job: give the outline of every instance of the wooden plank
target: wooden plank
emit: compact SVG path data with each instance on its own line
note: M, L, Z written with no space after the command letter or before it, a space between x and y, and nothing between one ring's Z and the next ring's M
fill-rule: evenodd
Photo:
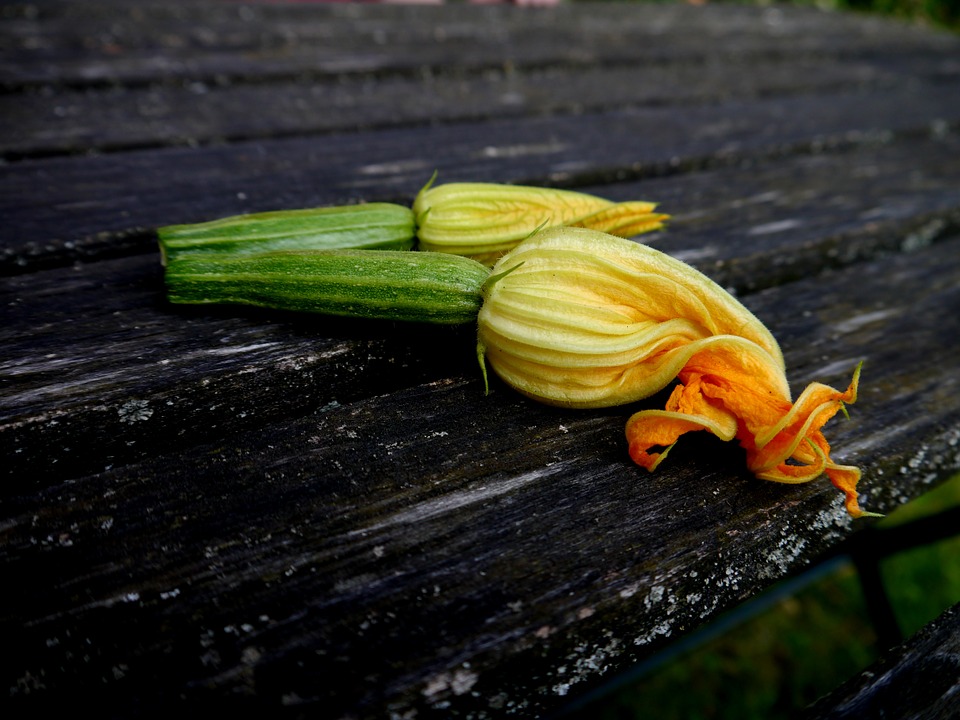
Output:
M960 68L941 72L942 58L902 58L896 67L854 59L838 64L833 58L788 58L779 62L736 59L726 62L562 68L493 70L465 78L432 71L417 77L351 78L325 82L306 78L266 84L233 84L223 79L129 88L114 87L0 95L0 115L4 131L0 140L0 155L9 160L90 151L110 152L167 145L201 145L276 137L413 125L474 121L495 118L593 112L610 107L681 105L780 95L893 90L929 77L939 82L960 76Z
M603 191L615 199L626 199L632 193L648 192L667 210L676 209L667 231L648 238L649 244L695 265L731 289L742 293L804 277L889 252L906 251L957 233L958 221L957 169L940 154L953 157L960 149L958 138L954 137L886 142L835 153L817 153L695 173L687 173L630 184L604 186Z
M816 703L802 715L808 720L839 720L868 717L905 717L950 718L960 714L960 604L950 609L899 647L891 651L877 663Z
M54 283L32 297L19 293L17 330L7 324L3 369L3 449L12 461L3 470L19 482L46 483L81 471L97 471L156 450L158 440L179 448L331 404L405 388L409 383L436 380L469 365L476 372L471 329L407 327L389 323L360 324L322 317L295 318L262 313L202 311L164 306L157 261L136 259L97 264L91 273L58 272L49 278ZM451 351L425 357L420 350L425 345L450 346ZM29 285L38 281L37 276L26 276ZM63 297L73 298L64 308Z
M43 693L12 698L25 711L55 694L124 714L137 707L175 709L186 700L248 703L262 711L288 709L365 718L416 711L421 718L493 711L535 714L650 653L832 547L853 530L828 482L788 487L753 480L744 473L740 451L706 437L686 438L654 475L637 470L626 457L621 427L629 409L583 412L544 408L497 385L487 398L476 375L451 372L442 379L326 408L297 420L225 436L213 443L40 488L5 484L0 558L7 581L17 588L0 615L10 651L3 656L4 679L13 688L42 677ZM886 512L958 470L960 257L956 239L914 253L895 256L751 295L747 303L781 338L795 387L815 378L841 385L857 361L865 359L862 391L849 422L833 421L829 431L837 459L863 467L864 504Z
M100 65L141 50L162 51L164 63L170 64L171 44L191 60L174 83L168 67L157 67L152 82L130 82L118 68L99 85L67 79L63 82L80 88L11 93L0 98L4 133L0 150L7 158L91 150L113 150L170 143L198 143L342 129L584 110L641 103L708 101L744 95L814 91L845 86L885 86L911 78L955 79L958 70L943 58L943 36L935 53L929 42L913 45L900 35L891 47L889 31L874 37L857 24L843 38L818 31L811 35L833 45L810 55L796 45L810 35L809 18L753 13L734 19L725 14L712 30L710 43L695 41L683 15L637 21L638 13L616 14L628 24L614 27L604 11L595 22L577 24L572 36L558 44L556 32L571 33L571 25L548 13L549 23L536 22L540 16L508 14L505 31L502 15L477 15L467 25L446 11L428 15L430 22L389 23L364 14L344 16L309 8L306 14L256 27L219 5L177 8L150 6L129 13L122 7L105 32L103 23L71 16L67 27L50 18L25 24L6 41L13 47L43 48L45 56L74 46L88 52L106 45ZM380 46L394 51L395 70L326 77L306 70L266 81L262 52L281 52L286 59L292 48L319 42L324 52ZM560 57L536 62L503 59L504 33L523 36L522 49L541 43L545 49L593 58L574 65ZM237 53L229 62L242 68L253 54L260 77L223 70L212 74L196 65L197 52ZM621 42L627 32L642 36L627 46L640 48L645 55L630 59L604 57L611 35ZM457 44L454 60L448 47L434 63L422 50L440 36ZM744 40L755 35L765 45L754 52L744 51ZM682 46L687 54L650 58L650 51L674 53ZM63 75L74 71L79 59L70 53ZM416 72L398 72L415 57Z
M469 330L411 328L383 323L360 326L327 318L291 318L237 309L176 308L165 305L158 256L152 255L7 278L0 286L7 315L0 331L0 379L7 395L0 407L0 445L12 459L5 468L9 476L46 482L141 457L157 440L179 447L361 396L400 389L408 383L440 379L452 371L475 376ZM960 225L960 155L954 135L936 139L866 146L847 153L802 156L744 167L729 167L595 189L621 200L647 192L680 210L668 231L642 240L696 265L725 286L744 293L890 253L914 249L952 236ZM421 357L420 344L452 344L461 350L448 355ZM138 408L150 413L150 423L132 422ZM902 172L905 163L917 168L907 179ZM291 396L276 388L301 388Z
M184 79L208 82L243 78L280 79L304 74L319 78L345 74L414 73L455 63L458 68L491 68L703 60L706 51L715 61L727 56L759 60L784 56L786 46L794 57L883 55L893 45L901 52L944 52L957 46L955 37L880 19L858 18L806 9L690 8L665 5L637 7L595 6L587 19L575 8L557 7L540 13L514 7L317 7L234 5L214 2L125 4L85 3L82 10L67 4L39 7L34 15L6 22L0 36L8 51L0 64L0 85L12 88L44 84L87 86L118 83L131 84Z
M960 93L954 88L933 93L921 86L900 92L827 95L725 103L714 107L694 106L678 114L674 108L637 108L573 117L539 118L379 131L355 135L284 139L199 149L177 148L84 158L55 158L0 166L0 209L11 229L3 236L0 266L7 273L87 258L146 251L154 246L151 228L162 224L201 221L220 216L260 210L338 204L360 200L410 200L436 169L443 181L468 180L580 186L694 168L716 162L744 162L753 158L921 133L947 134L960 113Z
M639 471L625 455L622 427L630 408L583 412L548 409L496 384L485 397L472 355L472 329L409 328L236 311L169 307L163 302L152 228L251 210L382 199L408 201L435 167L443 180L480 179L574 186L614 197L654 197L676 216L669 232L646 238L736 289L782 341L795 391L814 378L842 386L858 360L866 360L860 400L828 430L837 458L864 468L864 506L885 512L958 470L960 283L955 37L881 21L775 8L605 7L531 13L515 8L298 8L210 3L32 3L0 10L0 74L11 106L64 109L68 131L83 137L83 113L115 94L122 103L90 121L121 119L153 91L183 107L182 82L205 82L214 106L190 132L194 141L241 137L222 114L306 83L338 88L343 103L360 98L367 82L399 96L405 87L430 87L442 125L427 129L417 107L382 123L371 122L372 102L352 116L368 132L339 134L352 115L284 129L300 137L275 140L276 120L244 126L245 143L17 161L0 167L6 270L0 327L0 444L9 475L0 492L0 563L11 591L0 609L0 674L15 715L53 709L64 698L120 716L209 707L354 717L537 714L650 654L841 543L854 529L828 482L786 488L747 477L740 450L705 437L687 437L655 475ZM108 132L95 128L82 139L109 150L168 141L163 127L140 124ZM685 88L624 89L605 104L595 71L627 84L633 69ZM512 82L519 83L527 108L474 114ZM843 70L810 80L821 58L849 61L866 85ZM35 141L52 123L22 137L34 153L62 152L70 144ZM450 110L462 86L487 88L478 106ZM730 72L764 60L774 74L735 82ZM557 76L574 80L568 91L538 94L535 84ZM570 104L576 93L594 93L585 114Z

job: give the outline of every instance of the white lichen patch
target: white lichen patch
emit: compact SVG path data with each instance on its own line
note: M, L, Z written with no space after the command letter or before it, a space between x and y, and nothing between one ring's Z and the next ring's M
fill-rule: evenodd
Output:
M153 415L153 411L149 406L148 400L129 400L118 408L118 415L121 422L130 424L147 420Z
M764 578L775 579L786 575L790 569L801 555L807 544L805 539L793 533L787 534L785 532L775 547L768 550L765 555L766 566L761 569L759 575Z
M941 235L948 225L946 221L940 218L935 218L907 235L903 239L901 243L901 250L904 252L914 252L928 247Z
M955 427L947 430L944 434L937 438L921 445L917 451L899 469L900 475L918 478L921 484L930 485L943 478L960 470L960 427Z
M668 618L675 613L679 606L678 600L673 590L662 584L654 584L644 599L644 608L651 612L655 611L661 614L661 619L657 623L652 617L650 629L645 633L633 639L634 645L644 645L661 636L668 636L672 631L672 621Z
M712 615L720 603L720 598L717 596L713 596L709 602L701 607L699 615L699 620L704 620Z
M663 587L663 591L660 595L660 601L663 605L663 609L666 615L671 615L678 609L678 600L673 590L667 587Z
M716 583L718 587L722 587L737 589L738 585L738 576L737 572L733 567L727 566L724 570L720 579L718 579Z
M654 585L647 596L644 600L644 605L648 610L661 602L664 596L666 589L663 585Z
M637 637L633 641L634 645L640 646L648 644L658 637L665 637L670 635L672 631L672 626L669 621L665 620L650 628L647 632Z
M563 677L551 687L555 694L562 696L566 695L572 686L588 679L594 675L609 670L609 661L619 655L622 650L622 642L609 631L604 631L605 644L580 643L574 649L572 653L565 658L565 663L557 668L556 673Z
M839 501L830 507L818 513L810 523L811 528L823 532L823 537L828 539L841 538L850 527L853 520Z
M471 669L469 663L464 664L451 672L442 672L428 679L422 691L423 695L429 700L435 700L449 693L456 695L463 695L470 691L479 679L477 674Z
M476 683L478 679L477 674L465 667L454 672L450 682L450 688L454 695L462 695L470 691Z

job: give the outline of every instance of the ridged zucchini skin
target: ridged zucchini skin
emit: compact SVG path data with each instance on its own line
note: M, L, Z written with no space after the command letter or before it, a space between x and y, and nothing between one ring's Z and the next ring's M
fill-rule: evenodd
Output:
M350 317L444 324L475 323L482 301L482 287L491 272L484 265L464 257L443 253L378 250L333 250L329 251L288 251L244 257L225 257L185 254L169 262L165 274L169 300L175 303L201 304L214 303L241 304L275 309Z
M414 215L410 208L390 203L371 203L359 205L277 211L234 216L203 223L160 227L157 232L164 265L182 254L216 254L232 256L291 250L373 249L408 250L414 246L416 230Z

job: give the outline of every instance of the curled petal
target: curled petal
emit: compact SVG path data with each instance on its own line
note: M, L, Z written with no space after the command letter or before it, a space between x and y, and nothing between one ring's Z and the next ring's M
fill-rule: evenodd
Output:
M859 468L834 464L829 458L830 448L821 430L824 424L846 405L856 402L861 367L859 364L847 389L841 392L820 383L811 383L780 421L757 436L753 450L747 449L748 465L759 477L784 482L804 482L813 480L824 472L834 485L846 495L845 506L853 517L864 515L858 504L856 486L860 476ZM798 478L789 480L783 478Z
M720 406L712 405L700 391L698 380L688 385L678 385L672 393L664 411L651 410L634 414L627 423L626 432L629 442L629 453L634 462L651 471L657 467L681 435L690 431L705 430L724 440L731 440L736 436L737 428L736 418ZM649 452L654 447L664 447L660 452Z
M681 380L668 399L665 411L647 410L636 413L627 421L626 432L632 458L642 466L653 469L637 458L646 458L650 447L672 445L682 434L694 430L707 430L726 442L742 435L741 418L737 411L747 408L764 411L774 407L771 417L789 407L789 391L781 369L764 349L746 339L728 335L713 337L684 346L677 354L682 365L677 374ZM725 397L733 397L739 405L724 402Z
M840 465L828 462L825 472L833 485L845 494L845 508L852 517L880 517L879 514L863 511L858 504L858 495L856 487L861 476L860 468Z
M684 432L694 429L706 430L725 440L737 438L746 451L748 468L760 479L793 484L809 482L825 474L845 495L845 506L852 517L866 515L859 507L856 488L861 473L857 468L835 464L830 458L830 448L820 428L845 405L855 401L860 371L859 365L849 386L843 393L820 383L811 384L794 404L772 388L764 388L761 377L744 377L737 370L718 365L706 371L711 363L701 355L689 364L697 370L684 369L679 375L683 382L674 392L671 401L679 394L686 403L676 406L681 418L664 418L662 411L650 410L640 411L629 419L626 430L631 455L638 463L650 469L650 448L672 444ZM725 418L734 425L721 426L714 417ZM682 418L689 414L691 422L683 423Z

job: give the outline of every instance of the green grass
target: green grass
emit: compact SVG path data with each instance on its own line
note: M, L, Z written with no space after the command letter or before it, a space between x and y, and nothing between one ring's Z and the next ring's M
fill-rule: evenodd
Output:
M805 6L813 6L825 10L862 12L892 16L907 20L926 23L960 32L960 0L639 0L646 2L689 2L697 4L730 2L766 6L779 3ZM572 0L576 2L582 2L591 0ZM624 0L628 2L635 2L638 0Z
M960 601L960 535L943 541L897 554L881 561L881 572L902 630L906 636L912 634L949 607ZM960 506L960 474L949 481L892 514L880 523L881 527L891 527L932 515L949 508Z
M876 638L868 617L856 572L850 564L844 566L724 635L585 710L580 717L601 720L635 720L649 717L661 720L693 720L748 719L785 720L872 663L878 656ZM892 556L881 562L881 573L902 630L908 636L960 600L960 535ZM880 527L891 527L960 505L960 474L880 522Z
M800 0L799 4L812 4L825 9L861 11L889 15L906 19L926 21L939 26L960 30L960 0Z

